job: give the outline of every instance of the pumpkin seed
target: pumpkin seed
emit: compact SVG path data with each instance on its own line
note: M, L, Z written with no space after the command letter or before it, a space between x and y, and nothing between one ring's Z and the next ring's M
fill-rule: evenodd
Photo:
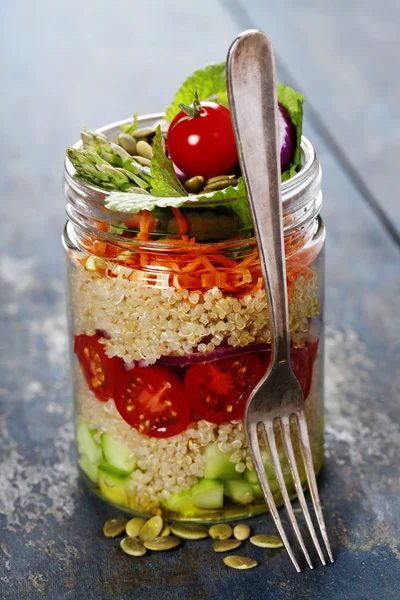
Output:
M170 122L165 119L160 119L154 123L154 131L159 125L161 129L162 134L163 133L167 133L170 125Z
M148 159L138 155L136 155L132 157L135 161L136 162L143 166L151 167L151 160Z
M171 530L173 534L180 538L185 539L191 540L202 539L208 537L209 533L207 527L200 524L194 523L178 523L178 522L171 525Z
M214 539L221 540L225 540L231 537L233 532L232 528L230 525L224 524L217 524L212 526L209 530L209 535Z
M226 565L234 569L243 570L252 568L258 565L257 561L251 558L241 556L231 555L224 558L223 560Z
M229 180L226 179L219 181L209 184L204 188L203 192L206 193L208 192L221 190L227 188L227 187L236 185L238 183L238 179L233 179Z
M166 551L174 548L180 545L182 541L178 537L172 536L164 536L160 537L156 537L145 541L144 544L145 548L155 551Z
M137 138L135 139L145 138L149 136L154 135L155 131L155 127L142 127L144 128L139 128L135 130L135 131L131 133L132 137Z
M183 186L187 192L193 193L197 193L201 191L204 185L204 177L200 176L194 176L184 182Z
M256 535L251 537L250 542L254 545L263 548L278 548L283 547L283 543L279 537L273 535L269 535L263 534L265 535Z
M132 538L137 538L142 528L146 521L145 519L138 517L130 519L126 525L126 526L125 530L127 535Z
M131 155L135 155L137 152L136 147L137 149L137 145L135 139L130 135L125 133L121 133L118 137L116 141L118 145L119 145Z
M144 542L148 540L159 536L163 528L163 518L157 515L151 518L146 522L144 524L139 533L139 538Z
M147 551L142 542L136 538L126 537L121 540L120 545L121 549L127 554L133 556L143 556Z
M124 533L127 520L125 517L116 517L106 521L103 528L104 535L107 537L114 538L121 535Z
M142 157L151 160L153 154L152 147L145 141L141 140L137 142L137 154Z
M236 178L236 175L221 175L219 176L215 176L210 178L206 180L205 185L207 186L213 183L224 180L231 180Z
M222 540L219 540L215 542L214 542L212 546L215 552L219 553L221 552L225 552L233 550L237 548L241 545L241 541L232 539L226 539Z
M234 527L233 532L234 537L238 540L242 541L247 539L250 535L250 528L248 525L244 524L239 524Z
M163 536L170 536L171 532L170 526L167 524L166 524L163 529L160 535Z

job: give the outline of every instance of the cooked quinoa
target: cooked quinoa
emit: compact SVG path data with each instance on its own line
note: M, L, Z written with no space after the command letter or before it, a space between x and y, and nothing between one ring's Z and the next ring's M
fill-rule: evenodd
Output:
M76 260L71 267L71 281L74 334L94 335L96 329L106 331L111 338L105 341L106 351L109 357L118 356L129 362L145 359L151 365L160 357L172 354L183 355L195 352L211 352L224 341L230 346L242 347L254 342L271 342L271 326L267 298L264 290L260 290L253 296L236 297L223 292L217 287L204 291L191 291L169 287L146 286L139 282L131 281L126 277L127 270L118 266L117 276L107 277L88 271ZM308 337L309 319L319 314L318 281L316 267L308 267L294 282L289 304L289 315L291 339L295 346L302 346Z

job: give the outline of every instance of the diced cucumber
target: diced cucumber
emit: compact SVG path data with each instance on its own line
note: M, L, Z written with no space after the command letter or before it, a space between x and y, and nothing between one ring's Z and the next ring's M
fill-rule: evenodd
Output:
M78 463L80 467L91 481L94 483L98 483L98 466L89 461L89 460L85 455L81 455L78 460Z
M263 498L263 494L261 488L259 484L251 484L252 492L255 499L261 499Z
M257 475L255 470L250 470L246 469L246 470L244 473L244 477L248 483L249 483L252 485L258 485L258 480Z
M111 435L107 433L101 433L101 442L104 458L109 465L114 468L116 472L122 475L129 475L137 468L137 459L130 449L114 439L113 439Z
M182 492L171 495L171 497L162 503L162 507L166 510L188 517L195 515L197 510L192 501L191 490L187 490Z
M125 477L107 472L101 465L98 469L98 483L101 494L114 503L121 505L128 505L127 486L127 482L129 481L129 477Z
M196 484L191 488L192 494L192 502L196 507L204 509L215 509L222 508L223 506L224 484L219 480L211 480L203 479Z
M204 479L240 479L242 475L235 470L235 464L229 461L230 453L222 452L218 447L218 445L214 443L207 446L204 455L206 460L204 470Z
M243 479L239 480L228 480L224 481L224 495L230 499L234 502L240 504L247 504L253 501L254 498L252 486L248 482Z
M77 445L79 453L87 458L90 462L94 464L99 463L102 459L102 450L99 444L95 440L93 436L95 432L95 430L89 428L88 424L82 419L79 419L77 425L76 433Z

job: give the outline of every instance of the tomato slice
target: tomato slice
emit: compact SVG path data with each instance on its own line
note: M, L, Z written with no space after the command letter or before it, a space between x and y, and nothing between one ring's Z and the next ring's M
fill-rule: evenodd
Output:
M162 366L151 366L140 368L135 368L124 373L118 385L115 398L116 407L123 419L130 425L143 434L153 437L161 438L174 436L185 430L190 421L190 407L185 395L183 383L179 377L167 368Z
M94 393L97 399L104 402L113 397L117 381L119 374L123 372L123 361L117 357L109 358L106 353L104 345L99 342L102 336L97 334L92 336L84 335L75 336L74 347L74 352L76 353L84 375L89 386Z
M243 355L226 358L190 366L185 377L185 389L193 410L202 418L210 422L219 424L243 418L247 399L249 395L261 378L265 371L259 359L253 354L243 354Z
M299 348L291 348L291 363L292 369L302 388L305 400L306 400L310 392L312 381L313 371L313 367L318 348L318 340L315 342L309 343Z

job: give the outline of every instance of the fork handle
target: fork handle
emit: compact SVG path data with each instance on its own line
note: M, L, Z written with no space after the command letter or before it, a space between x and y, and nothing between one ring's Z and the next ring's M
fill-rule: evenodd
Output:
M290 343L288 321L288 306L282 218L280 151L278 124L278 109L275 58L272 44L265 34L257 30L248 30L239 36L230 47L227 60L227 86L232 119L243 176L245 182L258 243L262 270L268 293L273 337L271 367L277 362L289 362Z

